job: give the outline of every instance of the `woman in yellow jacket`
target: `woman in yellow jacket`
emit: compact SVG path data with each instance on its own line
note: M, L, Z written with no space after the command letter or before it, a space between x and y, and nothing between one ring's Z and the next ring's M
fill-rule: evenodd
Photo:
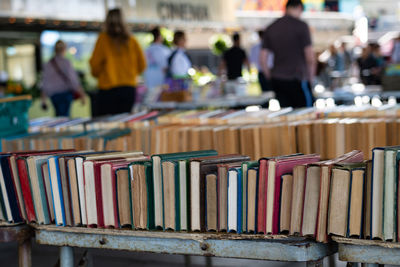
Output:
M90 62L92 75L98 79L98 83L99 91L96 97L96 105L98 108L96 115L118 114L119 113L130 112L133 106L135 99L137 82L136 77L142 73L146 67L145 57L140 46L134 37L130 34L124 21L120 9L113 9L108 12L105 23L105 31L99 34Z

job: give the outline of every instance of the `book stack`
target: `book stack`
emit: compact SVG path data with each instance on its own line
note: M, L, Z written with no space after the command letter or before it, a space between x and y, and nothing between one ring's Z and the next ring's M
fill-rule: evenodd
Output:
M230 112L226 117L242 112L243 119L247 124L242 123L212 124L210 120L204 124L204 114L215 114L216 111L204 111L201 115L197 112L183 119L173 121L181 116L173 112L166 114L152 115L149 120L147 114L140 116L146 119L128 124L119 122L95 123L97 127L83 127L88 123L81 123L77 124L64 122L53 127L46 126L42 131L18 136L3 138L1 143L3 151L64 149L89 150L101 151L106 150L142 151L147 154L159 154L211 149L216 150L220 154L239 154L248 155L252 160L256 160L264 155L275 156L297 153L312 154L320 154L322 159L329 159L337 157L348 151L359 149L371 159L373 147L395 145L400 143L398 132L400 125L400 120L393 118L343 118L309 119L297 121L284 120L280 117L291 117L283 114L272 113L278 121L272 121L260 123L252 123L251 117L255 114L238 111ZM296 116L290 115L296 117L300 116L298 111Z

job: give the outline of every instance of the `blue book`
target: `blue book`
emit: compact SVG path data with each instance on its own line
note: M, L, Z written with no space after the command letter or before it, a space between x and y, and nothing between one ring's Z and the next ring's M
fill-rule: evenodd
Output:
M48 165L49 173L51 188L52 196L54 211L55 221L56 225L66 226L66 219L64 201L63 194L61 177L59 165L58 156L51 156L48 160Z

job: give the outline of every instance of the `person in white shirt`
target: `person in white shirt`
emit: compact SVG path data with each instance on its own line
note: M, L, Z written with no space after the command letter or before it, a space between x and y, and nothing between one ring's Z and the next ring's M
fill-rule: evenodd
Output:
M260 62L260 53L262 44L262 40L264 32L263 30L259 30L258 32L259 38L260 41L256 44L251 47L250 54L250 60L251 64L255 66L257 68L258 72L258 78L259 82L262 92L271 91L272 87L270 82L265 76L262 69ZM273 66L273 56L271 52L271 55L268 59L268 65L271 69Z
M147 69L144 73L144 79L146 87L150 91L155 88L159 87L165 83L165 79L168 63L168 59L171 53L170 49L163 44L163 38L158 27L155 27L151 32L154 38L152 44L147 48L145 52L147 65Z
M189 76L188 71L192 66L191 61L185 50L186 44L186 37L184 31L176 31L174 34L174 39L173 41L176 46L176 50L172 52L168 60L168 66L169 72L168 76L172 78L186 78Z

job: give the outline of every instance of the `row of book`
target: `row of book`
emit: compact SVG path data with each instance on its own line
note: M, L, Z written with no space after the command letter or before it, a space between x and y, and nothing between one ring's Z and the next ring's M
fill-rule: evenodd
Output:
M346 118L348 119L329 119L307 120L292 122L283 122L260 124L245 124L209 125L157 123L144 122L138 123L130 127L80 130L76 128L68 128L61 131L45 131L10 137L2 139L2 151L66 149L87 150L92 149L96 151L111 150L122 150L127 151L138 150L148 154L173 153L188 151L215 149L221 154L242 154L247 155L254 160L266 155L275 156L296 153L309 154L313 153L320 154L322 159L334 158L348 151L359 149L371 158L371 149L375 147L395 145L400 143L399 131L400 120L384 118L364 119Z
M145 229L150 230L158 229L178 231L202 231L265 234L284 234L312 236L318 241L327 243L329 235L369 238L396 241L399 233L398 214L398 171L400 156L400 147L374 147L372 160L364 161L364 154L357 149L331 160L321 161L319 154L295 154L273 157L264 157L252 162L248 156L237 154L218 155L216 150L206 150L148 156L139 151L127 152L105 151L100 152L65 150L14 152L0 154L0 220L11 222L25 221L30 223L96 227Z

